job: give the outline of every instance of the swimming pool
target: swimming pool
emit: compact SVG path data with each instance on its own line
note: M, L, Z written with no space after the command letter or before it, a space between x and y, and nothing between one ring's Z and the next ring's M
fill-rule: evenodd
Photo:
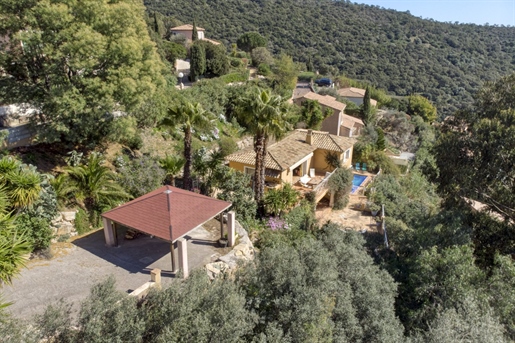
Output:
M354 194L359 188L367 178L367 176L365 175L353 174L353 177L351 194Z

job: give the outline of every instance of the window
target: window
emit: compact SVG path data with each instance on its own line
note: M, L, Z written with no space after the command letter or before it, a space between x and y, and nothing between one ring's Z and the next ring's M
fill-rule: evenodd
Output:
M247 167L245 165L244 170L244 174L249 175L251 179L251 186L253 189L254 185L254 180L255 172L255 168Z
M350 149L349 149L345 151L344 158L344 162L346 162L350 157Z

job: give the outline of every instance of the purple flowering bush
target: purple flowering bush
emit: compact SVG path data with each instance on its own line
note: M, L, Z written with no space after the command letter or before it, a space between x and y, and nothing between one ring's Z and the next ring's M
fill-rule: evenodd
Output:
M281 230L289 228L288 223L284 220L278 217L269 217L267 224L267 227L273 231Z

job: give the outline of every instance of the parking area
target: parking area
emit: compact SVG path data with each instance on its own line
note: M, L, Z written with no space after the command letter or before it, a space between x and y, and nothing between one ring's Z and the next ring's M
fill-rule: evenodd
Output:
M91 286L106 279L110 275L114 275L119 290L128 293L150 280L150 271L155 268L161 269L163 287L172 282L176 277L171 271L170 243L145 235L140 236L132 240L123 239L125 231L119 230L119 247L109 248L105 246L103 229L68 243L57 244L54 248L54 257L49 260L31 260L9 287L5 286L1 289L5 301L14 302L7 310L16 317L26 318L43 312L47 305L63 299L74 304L75 309L89 293ZM191 231L186 237L188 241L188 257L190 270L204 266L226 253L227 249L219 248L217 242L220 235L218 222L214 221Z

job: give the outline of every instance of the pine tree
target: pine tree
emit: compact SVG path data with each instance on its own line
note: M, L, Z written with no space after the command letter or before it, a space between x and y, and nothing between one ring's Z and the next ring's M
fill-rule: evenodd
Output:
M196 21L194 19L193 23L192 36L192 41L194 41L198 40L198 34L196 25Z

